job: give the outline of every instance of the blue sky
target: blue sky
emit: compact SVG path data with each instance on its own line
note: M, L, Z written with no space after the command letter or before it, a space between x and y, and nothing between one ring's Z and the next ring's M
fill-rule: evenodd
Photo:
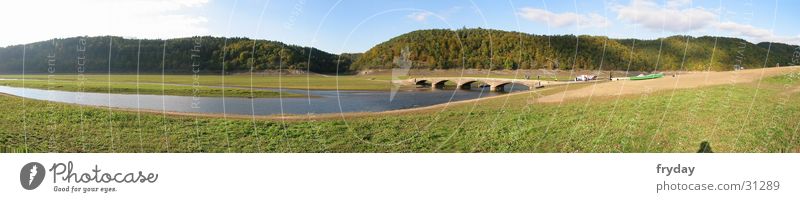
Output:
M18 22L0 22L2 27L25 27L21 33L5 33L0 42L0 46L46 40L53 37L69 37L79 35L117 35L146 38L171 38L197 35L236 36L280 41L296 45L313 46L332 53L349 52L362 52L379 43L401 34L418 29L476 27L515 31L536 34L576 34L605 35L615 38L636 38L649 39L673 35L714 35L744 38L752 42L771 41L800 44L800 14L792 10L800 7L800 1L745 1L639 0L595 0L589 1L521 0L411 0L407 1L371 0L190 0L123 0L117 1L79 0L64 4L46 0L35 0L30 3L1 3L0 13L7 12L0 17L31 16ZM73 10L63 16L61 25L45 14L20 13L27 9L42 10L43 5L53 5L51 15L58 15L66 7L76 7L86 11L90 17L75 15ZM43 28L30 27L38 24L49 24ZM76 21L83 22L81 26L74 26Z

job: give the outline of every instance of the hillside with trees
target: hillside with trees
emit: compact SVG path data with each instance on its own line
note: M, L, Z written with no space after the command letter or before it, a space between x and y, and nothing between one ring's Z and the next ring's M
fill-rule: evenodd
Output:
M299 70L326 73L336 72L336 65L340 56L312 48L284 44L280 42L240 38L200 37L163 40L132 39L104 36L106 37L79 37L55 39L25 45L25 73L47 73L50 66L55 73L77 73L78 56L85 57L85 73L109 73L109 58L111 62L110 67L112 73L134 73L138 70L142 73L159 73L163 72L172 74L191 73L195 69L202 73L221 73L224 67L225 73L248 72L252 66L254 72L280 69ZM0 48L0 73L22 73L23 45ZM346 59L340 63L346 67L352 62ZM198 65L193 69L193 64Z
M398 36L375 46L364 53L331 54L315 48L304 47L273 41L243 38L199 37L171 39L167 40L131 39L111 36L99 37L76 37L50 40L28 44L11 46L0 48L0 73L11 74L22 74L22 59L25 52L25 74L47 73L49 68L55 73L63 74L76 73L79 55L85 57L85 73L157 73L182 74L191 73L196 69L200 73L236 73L253 71L258 72L277 70L296 70L323 73L345 73L371 69L388 69L396 66L393 62L404 48L409 48L413 68L430 69L449 69L462 68L499 70L504 69L559 69L656 71L671 70L731 70L736 65L752 68L792 65L793 55L799 51L798 46L778 43L765 43L753 44L739 38L675 36L650 40L630 39L612 39L603 36L571 35L539 35L516 32L476 28L452 30L446 29L418 30Z
M739 38L675 36L651 40L627 39L611 39L602 36L572 35L560 35L548 36L478 28L453 30L440 29L415 31L396 37L377 45L358 58L351 68L356 69L391 68L394 57L398 57L403 48L408 47L412 53L410 58L414 63L414 68L441 69L455 68L496 69L544 69L625 70L650 71L673 70L721 70L730 70L738 64L748 68L759 68L764 66L768 43L753 44ZM766 63L768 67L778 64L786 65L792 63L792 54L799 47L785 44L772 43L772 48Z

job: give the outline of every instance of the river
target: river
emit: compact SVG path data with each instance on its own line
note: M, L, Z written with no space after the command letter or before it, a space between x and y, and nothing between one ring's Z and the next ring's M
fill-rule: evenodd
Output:
M283 89L279 91L290 93L311 94L313 98L265 98L215 97L194 97L190 96L118 94L58 91L4 86L0 86L0 93L4 93L31 99L95 106L162 111L222 114L249 115L298 114L315 114L349 112L375 112L428 106L450 102L500 95L503 92L491 92L486 88L479 88L470 90L448 89L415 88L398 91L390 102L390 91L357 91L303 90ZM506 91L528 90L519 86L512 89L507 86ZM277 91L279 89L267 89Z

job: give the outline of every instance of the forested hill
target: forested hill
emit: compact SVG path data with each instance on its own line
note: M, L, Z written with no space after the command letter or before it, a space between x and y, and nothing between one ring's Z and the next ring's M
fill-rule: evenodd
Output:
M78 56L85 56L84 73L109 73L109 58L111 73L136 73L138 64L140 73L161 73L163 60L163 72L168 73L191 73L194 69L201 73L218 73L222 71L224 62L225 71L230 73L250 71L250 64L254 49L254 40L245 38L198 37L163 40L140 40L106 36L104 37L78 37L48 40L25 45L25 73L47 73L49 67L56 73L78 73ZM324 73L336 72L338 56L316 49L291 45L273 41L257 40L255 44L255 60L252 67L256 71L280 69L307 70ZM0 73L22 73L23 45L0 47ZM349 66L351 57L343 57L341 67Z
M453 30L440 29L416 31L401 35L379 44L362 54L332 54L317 49L263 40L255 40L244 38L198 37L163 40L142 40L117 37L77 37L44 41L25 45L19 45L0 48L0 73L23 73L23 51L25 55L25 73L47 73L49 68L56 73L78 73L79 55L84 57L84 73L106 73L110 71L114 73L137 73L152 73L164 72L172 74L191 73L196 70L200 73L219 73L224 69L226 73L248 72L252 68L257 71L284 69L309 71L321 73L340 73L379 68L393 68L403 49L407 48L414 68L437 69L459 68L496 69L539 68L562 69L585 69L658 71L665 70L704 70L710 66L712 70L731 70L736 63L749 68L759 68L764 66L768 47L770 51L766 66L789 65L798 46L776 43L765 43L753 44L739 38L673 36L661 39L648 40L630 39L610 39L602 36L568 35L548 36L477 28Z
M710 65L713 70L731 70L736 63L748 68L763 68L769 43L753 44L739 38L674 36L661 39L648 40L628 39L611 39L601 36L569 35L547 36L478 28L472 29L447 30L443 29L414 31L391 39L372 48L359 57L351 67L355 69L384 68L394 67L393 60L401 55L401 50L408 48L414 68L445 69L449 68L512 69L520 68L587 69L602 69L657 71L682 69L687 70L704 70ZM773 43L766 63L768 67L778 64L787 65L792 62L792 55L798 47L785 44Z

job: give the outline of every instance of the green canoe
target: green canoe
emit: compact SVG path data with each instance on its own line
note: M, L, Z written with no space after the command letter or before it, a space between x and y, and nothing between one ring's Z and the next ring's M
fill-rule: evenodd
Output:
M664 75L663 73L660 73L656 74L652 74L641 76L637 76L631 77L628 79L633 80L643 80L659 78L663 77Z

